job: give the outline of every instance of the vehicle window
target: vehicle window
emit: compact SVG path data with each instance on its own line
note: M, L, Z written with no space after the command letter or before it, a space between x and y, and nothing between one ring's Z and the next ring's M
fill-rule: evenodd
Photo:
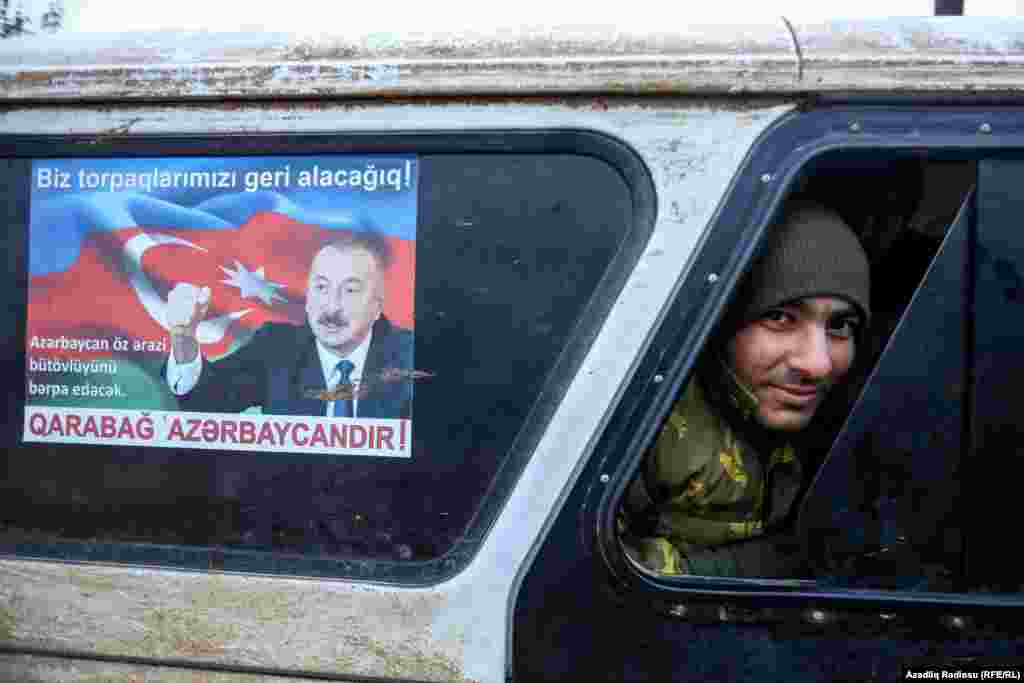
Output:
M801 327L807 314L787 298L812 276L774 255L771 235L738 287L643 460L639 474L626 491L618 523L625 553L637 567L660 575L815 580L822 585L948 591L961 583L966 544L961 494L969 369L970 211L961 207L977 177L973 162L859 152L826 154L803 169L788 193L772 229L792 232L790 218L804 202L829 210L853 232L865 252L871 279L870 326L858 334L824 318L820 327ZM807 370L803 360L769 361L776 348L763 343L753 371L742 366L738 349L745 325L772 331L819 329L827 348L840 348L836 339L852 335L855 359L846 375L819 375L832 388L808 421L796 425L776 421L769 412L780 385L813 386L815 370ZM845 283L824 279L813 284L819 294L833 291L844 306L858 296ZM757 288L783 293L762 302L756 318L737 317L737 308L756 298ZM786 395L780 404L792 415L811 401ZM688 470L689 447L708 456ZM810 247L787 241L788 253L811 254ZM804 278L792 286L784 279L786 266ZM812 234L833 240L820 221ZM847 267L840 254L830 263L835 270ZM829 354L832 369L839 356Z
M448 139L449 154L436 139L389 140L387 152L325 153L322 141L253 153L251 142L232 147L197 140L173 157L156 141L86 152L72 144L7 146L8 162L10 249L22 287L6 291L7 376L27 378L7 395L0 539L7 553L429 583L456 570L470 557L523 464L604 309L650 231L651 186L636 159L605 139L571 134L542 147L528 135ZM507 154L480 153L501 142ZM179 344L200 349L177 357ZM185 371L198 362L198 379Z
M1007 559L1005 515L1021 475L1018 459L1003 455L1014 452L1021 428L1014 397L1019 381L1019 335L1016 326L1020 289L1019 160L991 158L964 166L977 188L962 209L910 305L903 315L872 377L811 490L801 519L808 542L821 561L820 581L842 585L976 593L1020 593L1021 579ZM893 263L907 263L905 255Z
M960 584L963 560L965 511L961 501L967 372L969 208L965 205L901 318L878 363L811 488L800 516L802 536L818 568L814 575L820 582L870 588L950 591Z
M969 589L981 592L1024 592L1024 582L1015 567L1008 541L1022 474L1019 446L1022 428L1017 390L1022 379L1020 315L1024 250L1020 221L1022 206L1020 195L1021 160L1009 157L989 159L979 163L973 271L973 325L971 331L972 372L970 390L972 425L964 478L977 494L970 499L970 515L966 525L966 582Z

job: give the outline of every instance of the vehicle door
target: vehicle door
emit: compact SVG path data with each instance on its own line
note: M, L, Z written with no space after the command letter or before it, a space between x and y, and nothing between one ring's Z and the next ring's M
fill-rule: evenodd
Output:
M904 110L836 107L796 115L761 140L732 189L614 418L524 577L513 617L514 676L517 681L557 680L579 675L600 680L897 680L913 666L960 667L1019 663L1024 644L1015 625L1022 605L1007 521L1022 466L1012 454L1022 431L1012 396L1019 372L1019 276L1024 249L1012 217L1018 214L1019 161L1014 160L1015 137L985 138L978 130L1013 130L1021 112L908 108ZM814 473L784 542L798 545L813 570L806 576L778 579L654 575L627 560L617 537L617 510L647 448L691 370L745 265L785 199L799 193L836 206L857 228L872 261L874 338L862 351L869 361L853 392L822 408L819 433L807 435L804 464Z

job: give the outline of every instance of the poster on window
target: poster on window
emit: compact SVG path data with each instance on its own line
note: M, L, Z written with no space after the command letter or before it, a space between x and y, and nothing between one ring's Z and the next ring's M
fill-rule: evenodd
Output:
M411 457L413 381L420 378L413 363L417 161L414 156L202 157L38 160L32 163L29 239L24 441L232 450Z

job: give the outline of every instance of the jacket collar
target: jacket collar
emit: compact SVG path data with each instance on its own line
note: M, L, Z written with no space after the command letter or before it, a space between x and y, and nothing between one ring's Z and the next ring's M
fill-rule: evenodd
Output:
M731 427L742 433L756 447L764 450L765 454L791 440L791 435L764 427L755 420L759 402L755 394L741 381L718 353L710 352L704 355L698 365L697 374L709 402Z

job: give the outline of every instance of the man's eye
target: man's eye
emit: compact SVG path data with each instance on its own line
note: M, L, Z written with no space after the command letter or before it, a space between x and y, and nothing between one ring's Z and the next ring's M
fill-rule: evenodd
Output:
M772 309L763 313L760 319L771 327L783 327L795 322L795 316L785 310L779 309Z
M859 328L859 321L854 318L840 318L830 321L828 330L830 335L840 338L850 338L856 335Z

